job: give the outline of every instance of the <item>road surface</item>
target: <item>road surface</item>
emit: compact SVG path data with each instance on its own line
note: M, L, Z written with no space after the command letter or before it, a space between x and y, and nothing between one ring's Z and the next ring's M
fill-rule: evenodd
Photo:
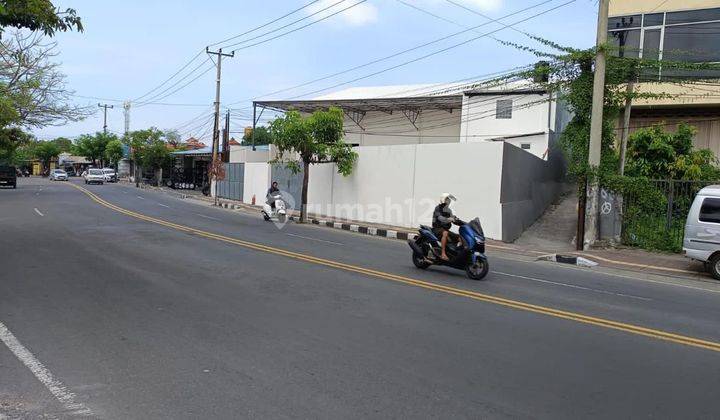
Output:
M232 212L125 185L84 186L76 180L64 184L33 178L19 180L18 190L0 190L0 418L335 418L719 418L720 406L720 287L706 283L639 279L533 261L490 250L491 271L486 281L472 282L462 272L443 269L418 270L412 266L408 245L398 241L291 223L280 229L254 215Z

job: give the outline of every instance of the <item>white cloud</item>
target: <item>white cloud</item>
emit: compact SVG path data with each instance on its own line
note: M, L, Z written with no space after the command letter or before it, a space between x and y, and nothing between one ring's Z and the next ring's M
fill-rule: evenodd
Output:
M329 18L328 21L339 20L348 25L355 26L361 26L376 22L378 18L378 9L372 4L365 2L351 8ZM351 2L343 2L332 7L331 6L339 1L337 0L322 0L307 8L308 14L312 14L328 7L330 8L313 16L313 19L321 18L344 9L354 4Z

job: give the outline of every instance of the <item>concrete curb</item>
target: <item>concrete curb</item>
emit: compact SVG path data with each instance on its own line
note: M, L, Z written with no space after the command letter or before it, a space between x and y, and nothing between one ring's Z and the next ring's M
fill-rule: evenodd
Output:
M549 254L547 255L540 256L535 260L540 261L550 261L560 263L573 265L587 267L593 267L598 265L598 263L581 256L573 255Z

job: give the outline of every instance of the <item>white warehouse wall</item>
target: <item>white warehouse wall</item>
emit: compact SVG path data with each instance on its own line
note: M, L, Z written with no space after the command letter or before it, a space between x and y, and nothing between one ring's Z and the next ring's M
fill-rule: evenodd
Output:
M251 204L253 195L256 197L256 204L261 205L265 200L265 196L270 184L270 166L264 162L247 162L244 166L244 175L243 202Z
M345 116L344 127L347 132L345 142L368 146L414 144L460 142L460 127L461 109L456 109L451 112L440 110L425 110L421 111L415 122L415 127L401 111L395 111L391 114L377 111L367 112L358 126L353 120Z
M479 217L488 237L501 239L502 229L500 194L503 154L503 142L484 142L480 143L432 144L357 147L358 160L352 174L347 177L337 174L335 164L313 165L310 170L309 193L309 212L335 217L414 228L421 224L430 224L433 210L443 192L451 192L459 199L453 207L457 215L464 220ZM453 165L439 167L438 162L441 157L446 157Z

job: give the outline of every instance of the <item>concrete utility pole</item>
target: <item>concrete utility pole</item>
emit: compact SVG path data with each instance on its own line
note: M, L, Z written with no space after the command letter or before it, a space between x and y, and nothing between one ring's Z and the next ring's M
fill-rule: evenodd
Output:
M206 47L206 53L210 55L216 55L217 59L216 68L217 68L216 83L216 99L214 103L215 110L214 121L212 151L212 163L214 166L217 162L218 155L219 137L220 111L220 98L221 76L221 65L223 57L234 57L234 51L230 54L224 54L221 48L215 52L209 50L209 47ZM216 206L218 203L216 191L217 183L213 174L213 179L210 180L213 184L213 189L212 194L215 199Z
M98 103L98 107L104 109L104 117L103 132L107 134L107 109L113 109L114 107L113 105L103 104Z
M130 129L130 114L131 102L126 100L123 104L124 112L124 134L126 135L129 133Z
M607 40L608 24L609 0L599 0L598 22L596 44L598 48L595 61L591 124L589 144L588 163L591 170L596 170L600 166L601 154L604 96L606 63L605 53L603 48ZM599 190L598 179L594 174L587 178L588 185L587 190L587 210L585 216L585 230L583 248L588 250L598 238L599 226Z

